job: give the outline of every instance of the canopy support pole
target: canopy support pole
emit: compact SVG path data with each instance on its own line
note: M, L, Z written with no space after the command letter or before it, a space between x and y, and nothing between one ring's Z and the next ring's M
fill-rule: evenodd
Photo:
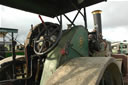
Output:
M15 67L15 63L16 59L15 61L16 56L15 51L15 44L16 44L14 40L14 33L12 31L12 52L13 64L13 78L16 79L16 72Z
M83 8L84 12L84 18L83 16L84 19L85 29L87 29L87 21L86 12L86 8Z

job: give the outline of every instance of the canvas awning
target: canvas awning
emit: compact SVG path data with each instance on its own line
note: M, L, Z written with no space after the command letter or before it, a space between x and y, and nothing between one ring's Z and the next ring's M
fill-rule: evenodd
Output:
M27 11L43 15L50 17L54 17L68 12L78 9L92 5L103 1L107 1L105 0L0 0L0 4L11 7L19 9L26 11Z
M6 28L0 28L0 37L2 37L6 36L7 33L17 33L18 31L18 29L14 29Z

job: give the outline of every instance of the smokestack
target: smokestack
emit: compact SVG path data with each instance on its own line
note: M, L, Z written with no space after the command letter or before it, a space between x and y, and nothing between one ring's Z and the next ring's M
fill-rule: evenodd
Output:
M94 20L94 27L96 30L98 39L101 35L102 37L102 30L101 17L101 12L103 11L99 10L96 10L92 12Z

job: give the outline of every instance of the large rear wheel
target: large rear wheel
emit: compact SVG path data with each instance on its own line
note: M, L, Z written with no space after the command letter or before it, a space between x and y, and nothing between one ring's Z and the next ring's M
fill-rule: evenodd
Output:
M46 83L40 85L123 85L122 78L121 74L117 65L116 64L115 59L110 57L79 57L81 58L76 58L69 61L57 69L57 70L49 79Z
M122 81L122 77L116 64L113 63L109 65L106 69L102 77L99 85L123 85Z

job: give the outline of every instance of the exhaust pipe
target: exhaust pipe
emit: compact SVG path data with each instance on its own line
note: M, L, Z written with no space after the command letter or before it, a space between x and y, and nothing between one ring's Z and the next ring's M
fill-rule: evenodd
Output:
M102 38L102 30L101 17L101 12L103 11L99 10L96 10L92 12L94 20L94 27L96 30L97 35L97 39Z

